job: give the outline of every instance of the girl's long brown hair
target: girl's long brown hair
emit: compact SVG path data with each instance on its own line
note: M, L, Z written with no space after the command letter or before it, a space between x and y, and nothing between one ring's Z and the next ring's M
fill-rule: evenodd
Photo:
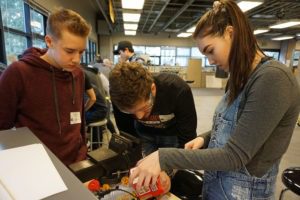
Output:
M229 70L230 76L228 82L229 95L228 102L229 105L235 100L242 90L247 82L251 71L253 61L258 50L262 52L258 45L252 29L248 20L244 13L240 9L236 3L232 0L220 0L214 3L214 7L202 16L197 25L193 37L195 39L202 38L209 35L218 36L223 36L227 26L232 26L233 28L232 44L229 55Z

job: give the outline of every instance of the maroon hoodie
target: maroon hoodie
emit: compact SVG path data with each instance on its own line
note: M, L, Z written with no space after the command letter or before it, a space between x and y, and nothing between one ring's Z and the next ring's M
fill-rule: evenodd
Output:
M0 130L9 129L13 127L21 127L26 126L66 165L85 159L87 150L85 143L83 98L84 86L84 79L82 70L78 68L70 72L55 68L39 57L47 51L34 48L27 49L20 60L11 64L3 73L0 78Z

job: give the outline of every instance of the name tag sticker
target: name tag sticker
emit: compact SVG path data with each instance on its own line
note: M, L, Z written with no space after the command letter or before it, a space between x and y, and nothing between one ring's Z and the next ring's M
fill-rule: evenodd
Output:
M70 115L70 124L76 124L81 123L81 119L80 112L71 112Z

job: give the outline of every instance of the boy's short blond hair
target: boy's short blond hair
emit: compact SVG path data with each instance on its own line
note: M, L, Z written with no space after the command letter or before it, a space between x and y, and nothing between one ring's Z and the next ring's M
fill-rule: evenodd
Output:
M77 13L76 12L69 9L59 8L60 9L56 9L53 13L51 13L47 21L47 26L46 30L47 34L57 39L60 39L61 37L62 30L66 30L75 35L83 37L87 37L89 34L91 30L91 26L90 24L86 22L86 20Z

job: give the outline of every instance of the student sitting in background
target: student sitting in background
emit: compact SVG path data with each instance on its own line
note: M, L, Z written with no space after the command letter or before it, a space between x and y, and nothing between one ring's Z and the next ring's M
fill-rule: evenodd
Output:
M110 103L107 97L107 93L106 93L101 80L98 73L98 69L90 65L83 67L84 71L95 91L96 95L96 99L98 99L98 95L99 97L98 104L99 104L101 100L101 104L105 101L106 111L107 127L111 133L116 133L116 131L114 126L110 118ZM103 113L103 109L101 109L101 114ZM96 114L99 115L100 113ZM96 105L99 106L101 106L100 105Z
M106 100L104 96L100 94L99 90L97 88L94 84L90 83L89 79L90 79L89 75L85 74L85 78L86 86L85 84L86 90L85 96L86 108L85 117L87 125L88 124L93 123L99 121L100 121L106 118L108 110L107 107Z

